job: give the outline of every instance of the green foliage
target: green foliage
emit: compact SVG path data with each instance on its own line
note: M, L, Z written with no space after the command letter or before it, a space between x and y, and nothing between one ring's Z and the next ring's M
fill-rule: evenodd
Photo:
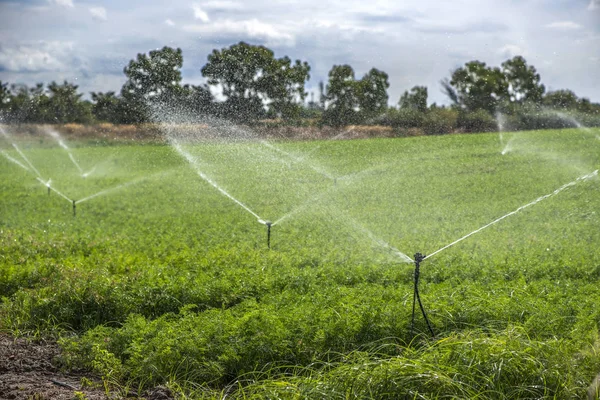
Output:
M372 68L361 80L356 83L357 87L357 94L358 104L360 111L359 118L362 123L373 123L374 119L384 113L388 107L388 99L387 90L389 87L388 74L375 68Z
M148 120L150 111L149 105L153 103L168 102L176 98L181 89L181 68L183 64L183 56L180 48L174 49L166 46L161 49L150 51L148 55L139 53L135 60L131 60L124 69L124 73L127 79L121 90L121 95L125 111L121 118L121 122L130 123L144 122Z
M425 119L423 122L423 129L426 134L431 135L453 133L457 128L459 112L454 109L446 108L431 108L426 115Z
M466 132L489 132L498 130L497 122L495 118L486 111L482 109L474 112L458 112L457 126Z
M470 111L484 110L490 113L494 113L500 101L508 96L509 85L504 74L500 68L495 67L493 68L487 67L485 63L478 61L472 61L465 64L465 66L457 69L453 73L449 83L456 89L458 104Z
M508 84L508 100L513 103L523 103L527 102L535 104L540 104L545 91L545 86L540 83L540 76L537 72L534 66L528 66L526 60L521 56L515 56L515 57L502 63L502 71Z
M249 45L244 41L221 50L214 50L208 57L208 62L202 69L203 76L207 78L209 85L221 87L226 100L222 107L223 116L236 120L251 121L263 117L267 107L277 116L285 118L297 118L300 110L299 103L304 100L306 94L304 90L305 81L309 78L310 68L307 63L296 60L293 66L288 56L276 59L272 50L262 46Z
M386 111L388 99L387 91L389 87L388 74L373 67L361 80L356 81L352 67L348 65L334 65L329 73L329 81L324 94L325 108L322 117L322 124L338 127L351 124L362 123L372 124L376 119Z
M96 165L97 171L83 180L63 149L22 139L18 144L44 177L51 176L54 187L72 197L81 198L138 178L146 179L78 205L76 219L67 201L47 191L33 176L4 157L0 158L0 324L5 333L61 336L63 366L93 370L108 382L126 382L142 389L158 384L174 385L199 398L360 398L582 398L600 363L600 309L600 252L598 177L586 180L481 232L423 262L420 292L437 337L426 338L427 327L419 315L411 332L413 268L373 236L405 252L432 252L594 169L600 164L598 129L554 131L471 135L452 135L396 139L272 143L296 158L290 158L259 143L194 143L181 145L203 162L200 168L221 186L265 218L289 217L272 227L272 250L266 250L264 225L204 181L166 145L95 146L75 142L72 153L86 171ZM432 108L425 115L426 121L442 120L438 126L449 126L457 117L457 110ZM318 169L338 177L337 183L318 173ZM4 148L8 155L19 157L15 150ZM508 142L512 151L500 154Z
M414 86L410 92L406 91L404 92L399 101L398 105L400 109L414 109L424 114L427 110L427 98L428 96L427 87L421 86Z

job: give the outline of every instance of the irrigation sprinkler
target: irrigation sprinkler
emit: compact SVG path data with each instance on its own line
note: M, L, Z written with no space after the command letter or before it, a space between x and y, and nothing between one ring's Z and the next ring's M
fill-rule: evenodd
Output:
M414 256L415 269L414 282L414 289L412 313L411 327L411 331L414 332L414 326L416 302L418 301L421 311L431 334L435 336L421 301L418 288L420 269L420 263L466 239L475 234L499 222L508 217L518 213L523 210L559 193L564 190L581 182L592 178L598 176L598 169L592 172L581 176L573 181L563 185L551 193L541 196L527 204L520 207L467 234L447 245L427 255L416 253Z
M271 231L272 222L268 221L265 221L265 225L267 226L267 243L268 249L270 249L270 245Z
M76 200L72 200L72 207L73 213L73 217L76 217Z
M47 193L49 197L51 193L51 189L49 185L47 185Z
M416 303L418 301L419 306L428 328L433 338L435 335L430 323L423 305L420 298L418 286L420 274L420 264L426 257L425 255L417 252L414 256L415 267L414 280L413 305L412 308L411 332L414 332L415 313Z
M267 220L258 219L258 221L261 225L262 224L266 225L267 229L267 246L269 250L270 248L271 228L275 223Z

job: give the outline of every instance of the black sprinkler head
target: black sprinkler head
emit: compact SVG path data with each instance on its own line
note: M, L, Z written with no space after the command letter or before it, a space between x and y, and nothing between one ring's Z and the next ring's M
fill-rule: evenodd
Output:
M426 255L419 253L415 253L414 258L415 262L419 263L423 261L426 257Z

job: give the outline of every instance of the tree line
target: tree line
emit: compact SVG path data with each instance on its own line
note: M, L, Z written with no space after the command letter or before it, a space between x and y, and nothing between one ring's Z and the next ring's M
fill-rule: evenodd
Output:
M116 124L137 124L151 121L151 108L158 104L167 104L174 108L185 110L189 115L218 117L242 123L253 123L266 120L289 124L312 124L332 126L357 125L389 125L399 129L419 129L431 134L457 131L481 131L497 129L497 115L501 114L508 128L516 129L561 127L569 125L559 112L579 113L588 125L600 126L600 104L579 97L569 89L547 92L536 69L520 56L507 60L496 68L479 61L468 62L439 83L451 102L450 106L428 105L428 89L424 86L416 86L404 92L395 106L389 106L389 76L383 71L373 68L358 80L351 65L334 65L329 72L327 83L320 82L317 99L313 94L307 102L306 82L310 79L310 65L306 62L286 57L278 58L266 47L241 42L212 52L201 72L207 83L200 85L183 84L181 71L183 60L182 50L168 47L137 55L124 69L126 81L119 92L91 92L91 100L84 99L77 86L66 81L62 83L38 84L33 87L0 81L0 114L7 122L41 123L85 123L108 122Z

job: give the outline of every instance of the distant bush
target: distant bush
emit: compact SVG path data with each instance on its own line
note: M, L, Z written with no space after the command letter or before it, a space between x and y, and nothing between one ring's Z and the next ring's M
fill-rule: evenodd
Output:
M418 128L423 126L423 122L425 118L425 114L415 109L406 108L404 109L390 109L388 112L388 123L394 128Z
M430 110L425 116L423 123L423 129L426 135L447 134L451 133L457 129L458 112L456 110L444 108L436 108Z
M497 123L496 119L485 110L479 110L472 112L460 112L458 115L458 121L457 119L458 128L466 132L488 132L497 130Z

